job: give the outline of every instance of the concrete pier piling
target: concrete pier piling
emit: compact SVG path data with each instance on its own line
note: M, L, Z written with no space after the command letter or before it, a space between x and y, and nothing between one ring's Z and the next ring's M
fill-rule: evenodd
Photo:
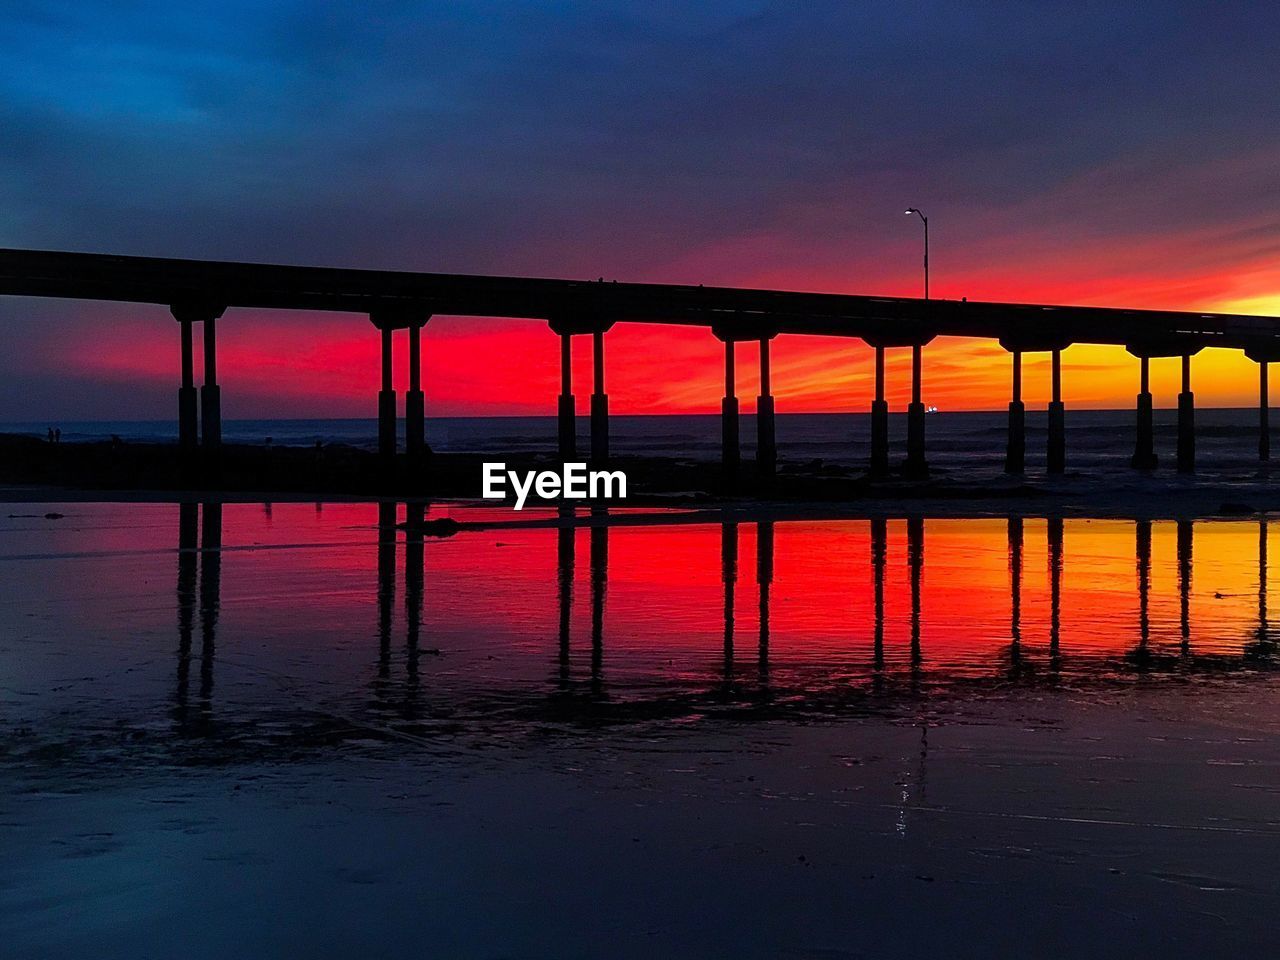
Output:
M757 470L762 479L772 478L776 473L777 462L774 400L771 390L770 349L770 337L760 337L760 393L757 399Z
M594 379L590 410L591 458L594 465L604 468L609 458L609 426L608 397L605 386L604 330L594 330L592 334L593 356L593 373Z
M405 400L405 449L411 477L416 481L421 480L426 448L425 433L425 399L421 378L421 334L424 321L411 323L408 328L408 387Z
M1136 409L1137 415L1135 441L1135 450L1132 460L1132 466L1137 469L1154 469L1158 462L1154 447L1153 408L1149 377L1149 357L1140 357L1140 390L1136 398Z
M1191 389L1191 355L1185 354L1181 357L1182 367L1182 389L1178 397L1177 442L1177 469L1179 473L1194 473L1195 467L1194 395Z
M1270 458L1269 405L1268 362L1264 360L1259 365L1259 419L1258 460L1267 462Z
M904 469L907 476L914 479L921 479L927 477L929 472L925 451L925 409L922 399L922 356L923 344L912 344L912 400L908 408L907 437L907 456Z
M179 391L179 440L181 471L184 483L192 483L199 479L203 484L216 483L219 478L221 443L220 393L217 381L217 357L216 322L226 308L210 302L188 301L170 305L170 314L179 322L181 333L181 385ZM198 394L194 385L193 328L194 323L202 323L204 380Z
M872 477L881 478L887 476L889 467L888 446L888 407L885 395L885 347L877 345L874 349L875 357L875 393L871 408L870 441L871 448L869 469Z
M198 425L197 394L194 381L193 337L192 322L189 318L179 319L181 342L181 384L178 395L180 468L185 483L194 479L198 449Z
M1005 470L1007 474L1022 475L1025 469L1025 408L1021 398L1022 378L1022 355L1020 351L1013 351L1011 355L1012 359L1012 397L1009 404L1008 417L1008 431Z
M396 393L393 387L393 329L389 326L384 326L380 328L381 352L381 385L378 395L378 450L385 467L389 467L397 451L397 408Z
M725 370L725 394L722 400L722 471L726 484L732 484L737 480L740 462L739 404L736 391L735 345L733 339L724 339Z
M1016 355L1005 466L1013 475L1025 471L1026 423L1021 391L1022 354L1051 351L1054 387L1048 409L1047 473L1062 473L1065 461L1064 405L1061 396L1061 350L1074 343L1122 346L1141 362L1141 387L1137 397L1133 466L1149 470L1157 465L1149 371L1151 358L1181 357L1184 380L1178 398L1177 464L1182 473L1196 469L1194 396L1190 381L1190 358L1206 346L1242 352L1259 365L1258 460L1270 460L1268 365L1280 358L1280 321L1275 317L1215 312L945 300L704 286L329 268L325 267L152 258L3 248L0 252L0 295L167 305L180 326L181 370L177 412L180 459L185 483L206 482L216 474L222 440L220 390L217 375L217 321L228 307L367 314L379 330L382 357L378 410L378 450L388 468L397 460L397 401L391 375L394 330L408 329L410 372L405 408L407 460L415 463L425 452L425 400L421 382L421 327L433 312L466 318L505 317L549 323L561 340L561 381L556 429L561 457L576 460L576 413L571 378L571 336L591 333L596 377L591 397L591 460L609 458L609 406L604 384L603 334L616 322L708 329L725 345L726 388L722 406L723 467L726 478L736 478L740 465L739 402L733 381L735 342L757 339L761 345L761 389L758 401L758 471L771 478L777 470L776 421L770 378L770 341L781 334L863 340L875 350L875 391L871 406L869 475L888 475L888 410L885 386L885 349L912 347L912 389L907 414L906 477L926 477L926 409L922 397L922 349L936 336L997 340ZM204 383L197 388L194 366L194 324L203 323Z
M558 452L561 460L572 460L576 455L576 414L575 399L572 392L572 366L571 333L565 332L560 334L561 342L561 392L558 399Z
M1049 474L1062 474L1065 469L1065 408L1062 398L1061 349L1056 349L1051 352L1051 400L1048 406L1048 428L1046 469Z

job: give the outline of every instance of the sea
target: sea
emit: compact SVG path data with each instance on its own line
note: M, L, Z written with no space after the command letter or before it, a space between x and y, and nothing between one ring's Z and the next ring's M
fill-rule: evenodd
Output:
M0 958L283 957L489 960L926 957L1184 958L1272 956L1280 884L1280 620L1271 625L1280 585L1280 515L1215 507L1251 503L1272 483L1257 461L1256 410L1198 410L1199 476L1217 476L1206 514L1171 510L1186 481L1173 471L1176 413L1156 411L1158 474L1132 471L1133 411L1067 411L1068 511L1047 500L985 500L982 515L959 515L945 496L850 517L780 512L749 504L512 509L463 501L86 502L46 490L0 490ZM1005 414L939 412L926 420L932 466L980 486L1003 469ZM616 416L610 423L616 453L712 461L720 455L718 416ZM781 464L866 462L867 415L788 415L776 423ZM428 420L432 447L501 457L556 449L550 417ZM241 443L375 445L374 420L227 420L224 437ZM41 436L56 425L64 440L174 441L172 422L67 422L0 426ZM1044 469L1045 413L1029 412L1028 471ZM904 453L905 421L891 419L895 457ZM744 418L744 455L753 455L754 417Z
M720 416L710 415L616 415L610 418L611 451L618 456L649 456L712 462L720 457ZM814 461L857 468L869 458L870 416L865 413L779 413L776 428L780 462L810 463ZM556 450L556 421L554 417L428 417L427 440L434 451L516 456ZM998 470L1004 462L1008 416L1004 411L935 413L927 416L926 441L931 466L940 469L981 468ZM291 446L339 443L370 450L377 448L377 420L358 419L230 419L223 422L223 442ZM1068 468L1089 471L1126 466L1133 453L1136 414L1131 410L1067 410L1066 425ZM1218 471L1235 476L1257 463L1258 413L1256 409L1215 408L1196 410L1197 461L1201 474ZM102 440L117 436L126 442L177 442L176 420L148 421L0 422L0 431L45 436L50 428L60 428L63 442ZM1027 410L1027 470L1043 470L1047 440L1047 416L1044 411ZM1154 412L1156 450L1162 461L1172 465L1176 447L1176 409L1159 409ZM890 414L890 443L895 454L905 456L906 415ZM741 428L743 456L754 455L756 431L755 415L744 415ZM579 449L587 449L589 418L578 417Z

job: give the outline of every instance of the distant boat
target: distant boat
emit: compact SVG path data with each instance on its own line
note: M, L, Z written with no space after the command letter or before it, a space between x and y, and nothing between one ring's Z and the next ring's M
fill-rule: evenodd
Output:
M939 412L937 406L930 405L926 407L925 412L928 414L934 414Z

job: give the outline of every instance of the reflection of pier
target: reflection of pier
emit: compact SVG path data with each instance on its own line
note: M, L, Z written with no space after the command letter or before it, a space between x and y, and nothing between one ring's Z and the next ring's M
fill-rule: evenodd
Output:
M199 719L203 725L211 721L214 684L214 661L221 591L222 503L206 502L200 508L194 503L179 504L179 533L177 590L178 612L178 657L175 700L175 718L180 726L187 727L191 722L189 708L191 660L197 613L200 639L200 661L198 699Z
M1073 642L1070 618L1064 636L1062 608L1083 609L1064 599L1065 522L1010 518L996 536L1007 535L1008 639L960 663L948 651L947 610L934 608L949 586L941 576L926 593L926 532L933 556L955 558L946 533L922 518L853 522L868 539L869 582L861 579L859 611L870 639L871 657L833 654L825 664L775 631L773 606L781 596L794 603L795 563L774 564L779 520L742 520L728 513L707 529L719 552L722 605L703 595L697 613L711 634L715 661L703 674L707 689L674 693L688 706L710 696L717 705L833 702L870 691L927 691L950 679L948 664L956 663L956 680L1032 683L1059 677L1065 659L1079 679L1095 668L1101 673L1216 672L1275 667L1277 651L1268 621L1268 527L1257 521L1257 615L1250 600L1238 647L1223 648L1222 626L1204 614L1193 593L1194 563L1211 564L1213 548L1196 550L1197 522L1134 521L1131 556L1126 525L1120 563L1131 563L1133 594L1119 602L1111 651ZM564 699L569 714L587 704L625 711L637 702L634 690L617 688L634 669L610 673L606 647L610 621L626 624L630 591L610 617L610 526L607 514L563 509L556 530L538 534L555 554L555 600L545 591L545 605L558 605L555 632L552 684L563 693L581 693ZM400 524L395 503L378 504L376 537L362 563L375 566L365 603L372 600L369 658L371 707L390 720L418 720L423 650L423 610L432 585L427 567L425 506L407 503ZM173 715L181 730L196 734L213 731L216 656L222 610L223 506L212 503L177 507L176 598L177 657ZM753 534L757 624L742 609L743 540L749 549ZM584 572L581 646L574 660L575 574ZM755 670L743 669L743 631L756 633ZM653 657L665 657L666 626L653 621ZM688 684L689 673L662 674L666 686ZM846 630L847 613L832 610L832 629ZM589 551L585 571L575 557L578 541ZM1161 591L1170 570L1176 572L1176 591ZM1028 561L1043 543L1045 565ZM1038 667L1044 663L1043 628L1047 628L1047 673ZM1175 567L1162 559L1176 541ZM223 731L232 711L216 711ZM848 682L852 661L863 682ZM889 622L903 631L885 635ZM1087 547L1075 553L1090 562Z
M1280 327L1274 318L1218 313L985 302L670 285L397 272L166 259L12 249L0 251L0 295L147 303L164 306L178 323L178 436L187 481L216 480L221 451L221 411L216 334L228 311L294 309L364 315L376 329L381 348L378 447L385 467L395 464L399 454L397 393L393 385L393 345L401 330L408 345L408 388L404 397L403 465L407 475L420 478L425 461L425 401L421 378L424 330L433 316L510 317L544 322L559 339L561 374L557 405L558 453L571 460L576 450L576 401L572 388L572 336L590 336L594 376L590 406L591 456L598 464L608 458L609 408L605 385L605 337L619 322L702 328L724 345L726 380L722 402L723 472L728 482L736 477L740 458L735 343L758 344L760 391L757 401L757 474L768 481L776 471L776 427L770 363L771 341L785 335L837 337L865 342L874 379L870 410L868 474L883 477L889 464L885 350L911 348L911 380L904 476L927 475L923 381L924 348L940 336L996 341L1010 355L1012 380L1005 462L1010 474L1025 470L1025 408L1022 398L1022 359L1027 352L1047 355L1050 380L1046 473L1062 474L1066 456L1062 353L1076 343L1121 345L1139 362L1133 466L1148 471L1156 466L1150 369L1152 359L1169 358L1181 364L1181 389L1177 396L1177 468L1183 473L1196 468L1192 358L1207 346L1237 350L1259 365L1258 460L1270 458L1268 364L1280 359ZM203 343L203 384L196 394L193 326L200 324Z

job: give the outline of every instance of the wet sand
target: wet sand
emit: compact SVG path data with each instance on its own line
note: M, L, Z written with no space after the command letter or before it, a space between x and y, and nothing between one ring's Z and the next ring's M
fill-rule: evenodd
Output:
M1280 673L1269 607L1268 521L1138 522L1094 519L760 520L745 523L683 512L653 523L565 531L546 510L522 519L470 507L433 507L463 520L463 532L441 541L415 535L410 514L366 504L43 504L16 505L0 523L0 925L14 957L208 956L551 957L827 957L1028 955L1079 956L1220 956L1267 952L1280 881L1273 851L1280 836Z
M1268 692L1218 700L1231 722L1186 717L1183 704L1153 693L1104 704L1017 698L965 715L895 720L557 735L535 745L452 749L436 744L352 743L336 757L251 758L210 767L167 765L20 772L5 795L0 910L13 956L164 956L176 947L189 956L675 957L1016 956L1036 942L1039 956L1220 956L1269 950L1276 902L1276 797L1280 784L1276 697Z

